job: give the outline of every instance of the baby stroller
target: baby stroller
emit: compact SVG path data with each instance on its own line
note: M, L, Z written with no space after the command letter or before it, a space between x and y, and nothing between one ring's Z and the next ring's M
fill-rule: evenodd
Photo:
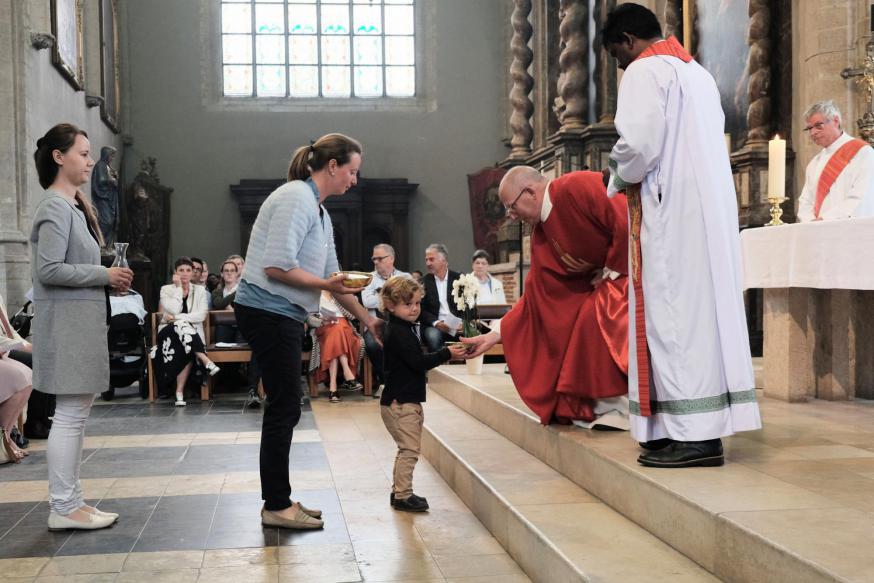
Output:
M135 381L139 381L139 393L142 398L146 398L148 390L146 332L137 315L130 313L121 313L111 317L108 332L108 342L110 371L109 388L101 394L105 402L113 399L115 395L115 389L129 386Z

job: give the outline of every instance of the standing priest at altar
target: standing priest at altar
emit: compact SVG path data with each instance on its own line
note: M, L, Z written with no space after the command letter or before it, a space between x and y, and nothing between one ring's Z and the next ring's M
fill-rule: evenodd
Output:
M805 112L805 132L809 133L811 140L823 149L811 160L806 169L804 186L799 199L798 218L800 222L870 216L874 215L874 149L865 141L851 137L843 131L841 113L832 100L817 102Z

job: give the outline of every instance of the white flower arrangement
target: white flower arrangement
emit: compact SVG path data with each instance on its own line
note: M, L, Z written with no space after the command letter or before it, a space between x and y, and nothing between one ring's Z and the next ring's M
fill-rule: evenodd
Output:
M463 274L453 282L452 296L458 310L464 314L463 321L463 335L466 337L471 337L479 334L476 324L475 310L479 291L479 282L473 274Z
M466 309L472 309L476 307L476 302L479 292L479 282L473 274L462 274L453 283L453 298L459 311L463 311Z

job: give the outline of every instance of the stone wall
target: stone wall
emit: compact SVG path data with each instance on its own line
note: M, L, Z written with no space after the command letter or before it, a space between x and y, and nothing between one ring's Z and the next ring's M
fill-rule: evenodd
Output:
M505 56L510 26L510 3L503 0L419 0L421 14L418 43L423 50L421 95L411 103L401 104L372 100L337 105L329 100L301 105L285 100L223 100L220 94L217 23L213 0L138 0L124 3L131 128L135 142L128 150L128 161L135 163L144 156L156 156L161 182L174 188L171 233L171 254L196 254L214 265L229 254L240 252L238 208L228 186L246 178L282 178L293 149L334 130L359 138L365 147L361 175L370 178L405 178L421 185L410 206L411 264L398 266L406 270L423 268L424 246L435 241L447 243L452 257L468 257L474 251L466 175L505 158L507 150L500 142L507 128Z
M51 49L37 49L32 45L31 34L51 32L50 0L0 0L0 291L6 298L10 311L16 310L23 302L24 294L31 286L29 251L27 243L33 211L42 197L43 190L39 185L32 159L36 141L55 123L72 122L88 131L93 152L99 152L100 146L113 145L120 149L120 139L101 121L99 108L88 108L85 103L85 94L100 95L99 16L96 2L85 2L83 18L85 91L75 91L51 61ZM90 185L85 192L90 194Z
M845 130L852 135L857 135L856 121L867 108L862 92L858 89L855 82L842 79L839 74L845 67L855 67L864 61L866 43L870 37L870 2L866 0L831 0L827 2L813 2L806 0L792 0L793 37L792 109L795 121L790 145L796 151L795 180L798 192L803 187L805 166L820 149L803 132L803 113L811 104L824 99L833 99L843 113ZM782 108L791 104L776 104Z

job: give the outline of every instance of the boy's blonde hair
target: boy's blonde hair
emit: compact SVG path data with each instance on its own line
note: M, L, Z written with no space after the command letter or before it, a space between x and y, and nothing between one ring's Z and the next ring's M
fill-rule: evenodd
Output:
M387 280L380 292L380 310L385 311L390 307L410 301L417 292L424 294L424 289L418 282L411 278L402 276L395 276Z

